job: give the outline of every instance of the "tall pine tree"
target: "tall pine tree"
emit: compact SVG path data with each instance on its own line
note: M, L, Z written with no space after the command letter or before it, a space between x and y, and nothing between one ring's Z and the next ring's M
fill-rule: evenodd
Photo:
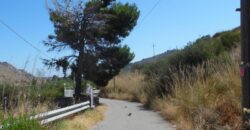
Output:
M49 47L48 51L58 51L60 52L66 49L72 50L72 55L63 57L63 59L67 59L71 64L75 64L76 68L75 71L76 79L75 94L77 100L80 96L82 79L88 79L93 81L100 86L105 86L112 77L119 73L120 69L126 65L134 58L134 54L130 52L129 46L121 46L121 40L128 36L131 31L136 25L139 16L139 12L136 5L127 3L125 5L114 0L93 0L86 2L82 0L75 1L73 0L53 0L53 7L49 7L50 20L53 22L55 30L53 35L49 35L44 44ZM55 59L45 60L48 63Z

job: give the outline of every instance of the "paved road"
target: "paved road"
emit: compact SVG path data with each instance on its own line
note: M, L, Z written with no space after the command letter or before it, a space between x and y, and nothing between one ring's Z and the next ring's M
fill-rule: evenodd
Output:
M140 103L133 103L125 101L112 100L106 99L100 99L100 102L105 104L109 107L106 113L104 121L101 122L91 130L173 130L172 125L168 123L164 120L156 113L152 111L144 109Z

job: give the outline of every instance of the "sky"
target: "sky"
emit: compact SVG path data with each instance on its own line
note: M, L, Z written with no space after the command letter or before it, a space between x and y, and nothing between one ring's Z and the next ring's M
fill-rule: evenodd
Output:
M204 35L212 35L218 32L232 29L240 25L240 14L234 10L240 7L240 0L116 0L125 3L135 3L140 11L140 17L136 26L128 37L123 40L121 44L127 44L135 54L135 58L133 62L138 61L153 56L153 45L155 45L155 53L159 54L171 49L183 48L189 42L191 42ZM18 34L37 48L42 51L42 53L33 48L0 23L0 62L8 62L19 69L24 69L28 72L35 75L40 76L62 75L61 72L47 69L43 64L41 59L49 57L58 57L70 52L67 51L58 53L48 53L46 47L41 43L47 39L48 34L53 34L54 29L52 24L49 19L48 11L45 5L45 0L0 0L0 19L10 27Z

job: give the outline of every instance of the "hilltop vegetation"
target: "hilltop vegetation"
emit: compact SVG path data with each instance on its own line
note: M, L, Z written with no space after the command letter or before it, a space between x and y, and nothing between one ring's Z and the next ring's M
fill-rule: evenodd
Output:
M208 35L202 37L198 39L194 42L192 43L188 43L188 45L183 49L177 50L172 53L161 58L154 62L152 62L148 64L143 64L139 66L135 66L134 70L138 70L144 73L150 79L151 79L156 76L159 77L158 82L160 82L158 86L157 84L157 89L158 87L160 93L167 93L171 91L170 85L173 83L172 76L173 72L177 72L181 69L188 67L192 67L197 66L209 60L216 60L221 63L226 62L227 59L225 58L218 59L219 56L228 56L229 53L239 45L240 41L240 31L238 28L231 31L229 31L221 32L216 34L212 37ZM189 70L185 70L188 71L184 73L189 73Z
M198 39L194 43L189 43L186 47L158 59L154 62L139 65L134 67L132 72L116 77L116 84L115 89L112 82L103 90L105 97L116 98L142 102L153 109L159 110L164 117L177 125L178 129L185 130L198 130L202 129L206 130L221 129L231 129L236 130L240 129L241 121L241 107L240 102L241 98L240 77L238 72L240 59L239 53L240 33L239 27L232 30L218 33L213 36L205 36ZM129 80L131 83L127 84Z
M146 79L157 81L156 88L159 95L164 95L167 93L171 94L171 87L174 80L173 74L188 67L192 68L202 64L207 61L212 60L222 63L227 62L228 59L226 57L239 45L240 41L240 29L238 28L233 29L233 30L216 33L214 36L204 36L200 38L193 42L188 43L188 45L182 49L178 49L169 51L167 53L161 54L159 56L146 59L131 65L129 67L131 71L137 71L141 72L146 75ZM185 74L192 72L192 69L185 69ZM222 57L224 58L217 58ZM157 80L156 79L157 76Z

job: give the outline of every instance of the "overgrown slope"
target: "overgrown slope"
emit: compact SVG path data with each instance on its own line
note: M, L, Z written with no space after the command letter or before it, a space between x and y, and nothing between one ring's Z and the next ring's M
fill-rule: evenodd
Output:
M240 30L238 28L233 30L215 34L213 37L209 36L205 36L192 43L190 43L184 48L162 58L153 63L145 64L135 68L136 75L133 73L118 76L116 79L116 87L114 90L112 81L103 91L104 96L114 98L127 99L139 101L152 108L160 111L165 118L172 121L182 130L203 130L226 129L231 129L236 130L240 129L241 121L241 107L240 103L241 97L241 92L239 70L240 55L239 57ZM132 87L128 84L135 84ZM137 78L139 74L142 78ZM126 95L130 97L120 97Z

